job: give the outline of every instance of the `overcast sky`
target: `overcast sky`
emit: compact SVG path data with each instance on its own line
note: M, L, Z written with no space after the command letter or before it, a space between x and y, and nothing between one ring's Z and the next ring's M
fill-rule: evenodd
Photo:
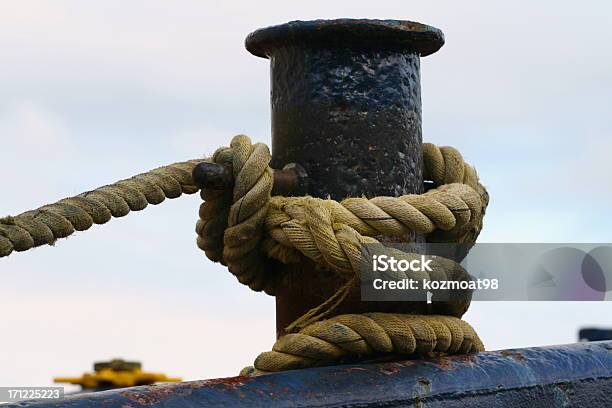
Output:
M423 132L425 141L456 146L478 170L492 197L481 242L610 242L612 226L609 210L612 199L611 164L612 12L608 1L390 1L361 2L338 0L232 2L196 1L12 1L0 2L0 171L3 175L0 215L15 214L165 164L207 155L239 133L248 133L255 141L270 142L269 80L268 61L248 55L242 44L246 35L256 28L297 19L352 17L408 19L440 27L446 34L446 46L422 62ZM225 269L208 261L194 243L199 196L187 196L78 234L56 244L0 259L0 385L46 385L54 375L80 374L96 360L118 357L142 360L145 368L191 379L234 375L274 341L274 300L238 284ZM488 303L475 303L464 318L476 327L488 349L574 342L580 325L612 325L611 303Z

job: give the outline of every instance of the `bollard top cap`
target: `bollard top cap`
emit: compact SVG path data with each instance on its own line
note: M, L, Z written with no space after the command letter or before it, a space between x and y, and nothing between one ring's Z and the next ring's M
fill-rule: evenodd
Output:
M444 43L444 35L442 31L434 27L415 22L400 20L344 19L330 20L294 21L285 24L268 27L257 30L248 35L245 42L247 50L254 55L264 58L269 58L278 47L296 45L344 46L384 48L391 46L417 52L423 57L434 53L440 49Z

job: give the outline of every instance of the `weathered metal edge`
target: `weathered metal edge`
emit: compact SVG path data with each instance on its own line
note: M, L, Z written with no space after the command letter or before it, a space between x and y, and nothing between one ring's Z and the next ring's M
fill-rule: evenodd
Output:
M553 406L582 406L597 407L612 406L612 341L485 352L478 354L419 360L325 367L292 371L257 377L239 377L137 387L71 396L59 401L22 402L5 407L69 407L74 408L97 407L226 407L242 406L255 407L313 406L324 407L387 407L410 406L436 407L463 406L477 407L496 406L514 407Z
M444 45L445 39L442 31L434 27L416 22L403 20L354 19L343 18L329 20L293 21L283 24L262 28L250 33L245 40L245 45L248 51L257 57L268 58L272 55L274 50L284 46L297 45L302 46L315 44L329 46L346 46L361 47L374 46L378 49L393 46L416 52L422 57L430 55L437 51Z

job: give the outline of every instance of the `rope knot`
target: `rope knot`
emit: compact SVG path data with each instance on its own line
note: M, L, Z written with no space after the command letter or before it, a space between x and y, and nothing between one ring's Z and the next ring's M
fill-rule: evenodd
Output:
M338 360L347 355L365 355L385 353L466 352L482 349L482 344L471 327L459 319L469 307L471 293L434 302L430 311L441 316L414 316L376 313L329 317L357 284L363 271L369 270L372 253L387 253L403 258L420 257L387 247L379 242L380 237L404 236L412 231L425 234L428 242L452 242L473 244L481 229L488 196L474 169L466 163L456 149L424 144L424 177L434 182L434 188L421 195L410 194L399 197L350 198L340 201L310 197L271 197L273 179L268 148L260 144L253 145L248 137L241 135L234 138L229 147L219 149L213 156L212 161L233 167L234 187L231 191L204 190L198 225L198 243L211 259L225 263L238 280L252 288L274 295L276 278L265 265L272 258L286 264L301 262L305 258L344 277L346 282L334 295L296 320L284 330L289 334L279 339L271 352L260 354L254 365L258 372L273 371L310 366ZM431 271L396 277L434 280L467 280L471 277L459 264L444 258L434 257Z
M198 235L198 245L211 260L222 262L239 281L257 292L263 290L269 294L274 294L274 278L265 271L265 258L259 247L263 237L265 217L268 211L273 183L273 173L269 165L271 157L268 147L262 143L253 144L248 136L240 135L234 137L229 147L220 148L212 155L212 162L231 166L234 182L232 191L202 190L201 195L204 201L200 209L200 220L195 228Z
M225 264L239 281L254 290L274 295L277 269L267 267L272 259L288 264L310 259L317 265L340 274L346 281L329 299L306 313L285 329L291 333L280 338L271 351L260 355L255 362L255 371L266 372L333 363L344 359L385 354L404 354L437 352L460 353L483 350L482 344L471 326L459 319L470 305L469 296L436 301L428 308L429 316L388 313L349 314L330 317L368 269L373 251L392 253L397 250L384 246L378 239L406 235L413 232L425 235L427 242L454 242L472 245L480 232L489 198L475 171L454 148L423 144L424 178L434 183L434 188L421 195L410 194L399 197L351 198L339 201L309 197L272 197L273 172L269 165L271 157L268 147L260 143L253 144L247 136L240 135L233 138L229 147L218 148L210 160L231 168L233 186L231 190L204 189L196 228L198 245L211 260ZM52 245L58 239L127 214L198 190L192 178L192 170L202 160L192 160L163 167L15 216L0 219L0 257L46 244ZM461 266L445 258L434 257L432 271L409 276L432 280L465 280L471 278ZM419 255L402 252L396 255L405 258Z

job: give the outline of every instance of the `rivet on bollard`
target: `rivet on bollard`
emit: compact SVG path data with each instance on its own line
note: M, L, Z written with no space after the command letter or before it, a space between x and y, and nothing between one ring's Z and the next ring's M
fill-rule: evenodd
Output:
M307 194L308 184L308 176L304 168L298 164L291 163L284 166L283 170L274 170L274 179L272 195L293 196L299 196ZM231 189L233 186L232 170L230 166L215 163L203 162L195 166L192 176L196 184L199 188L204 188L216 190L222 190Z
M216 190L224 190L232 188L233 184L233 180L231 168L221 164L206 162L202 162L195 166L192 172L192 177L198 187Z

